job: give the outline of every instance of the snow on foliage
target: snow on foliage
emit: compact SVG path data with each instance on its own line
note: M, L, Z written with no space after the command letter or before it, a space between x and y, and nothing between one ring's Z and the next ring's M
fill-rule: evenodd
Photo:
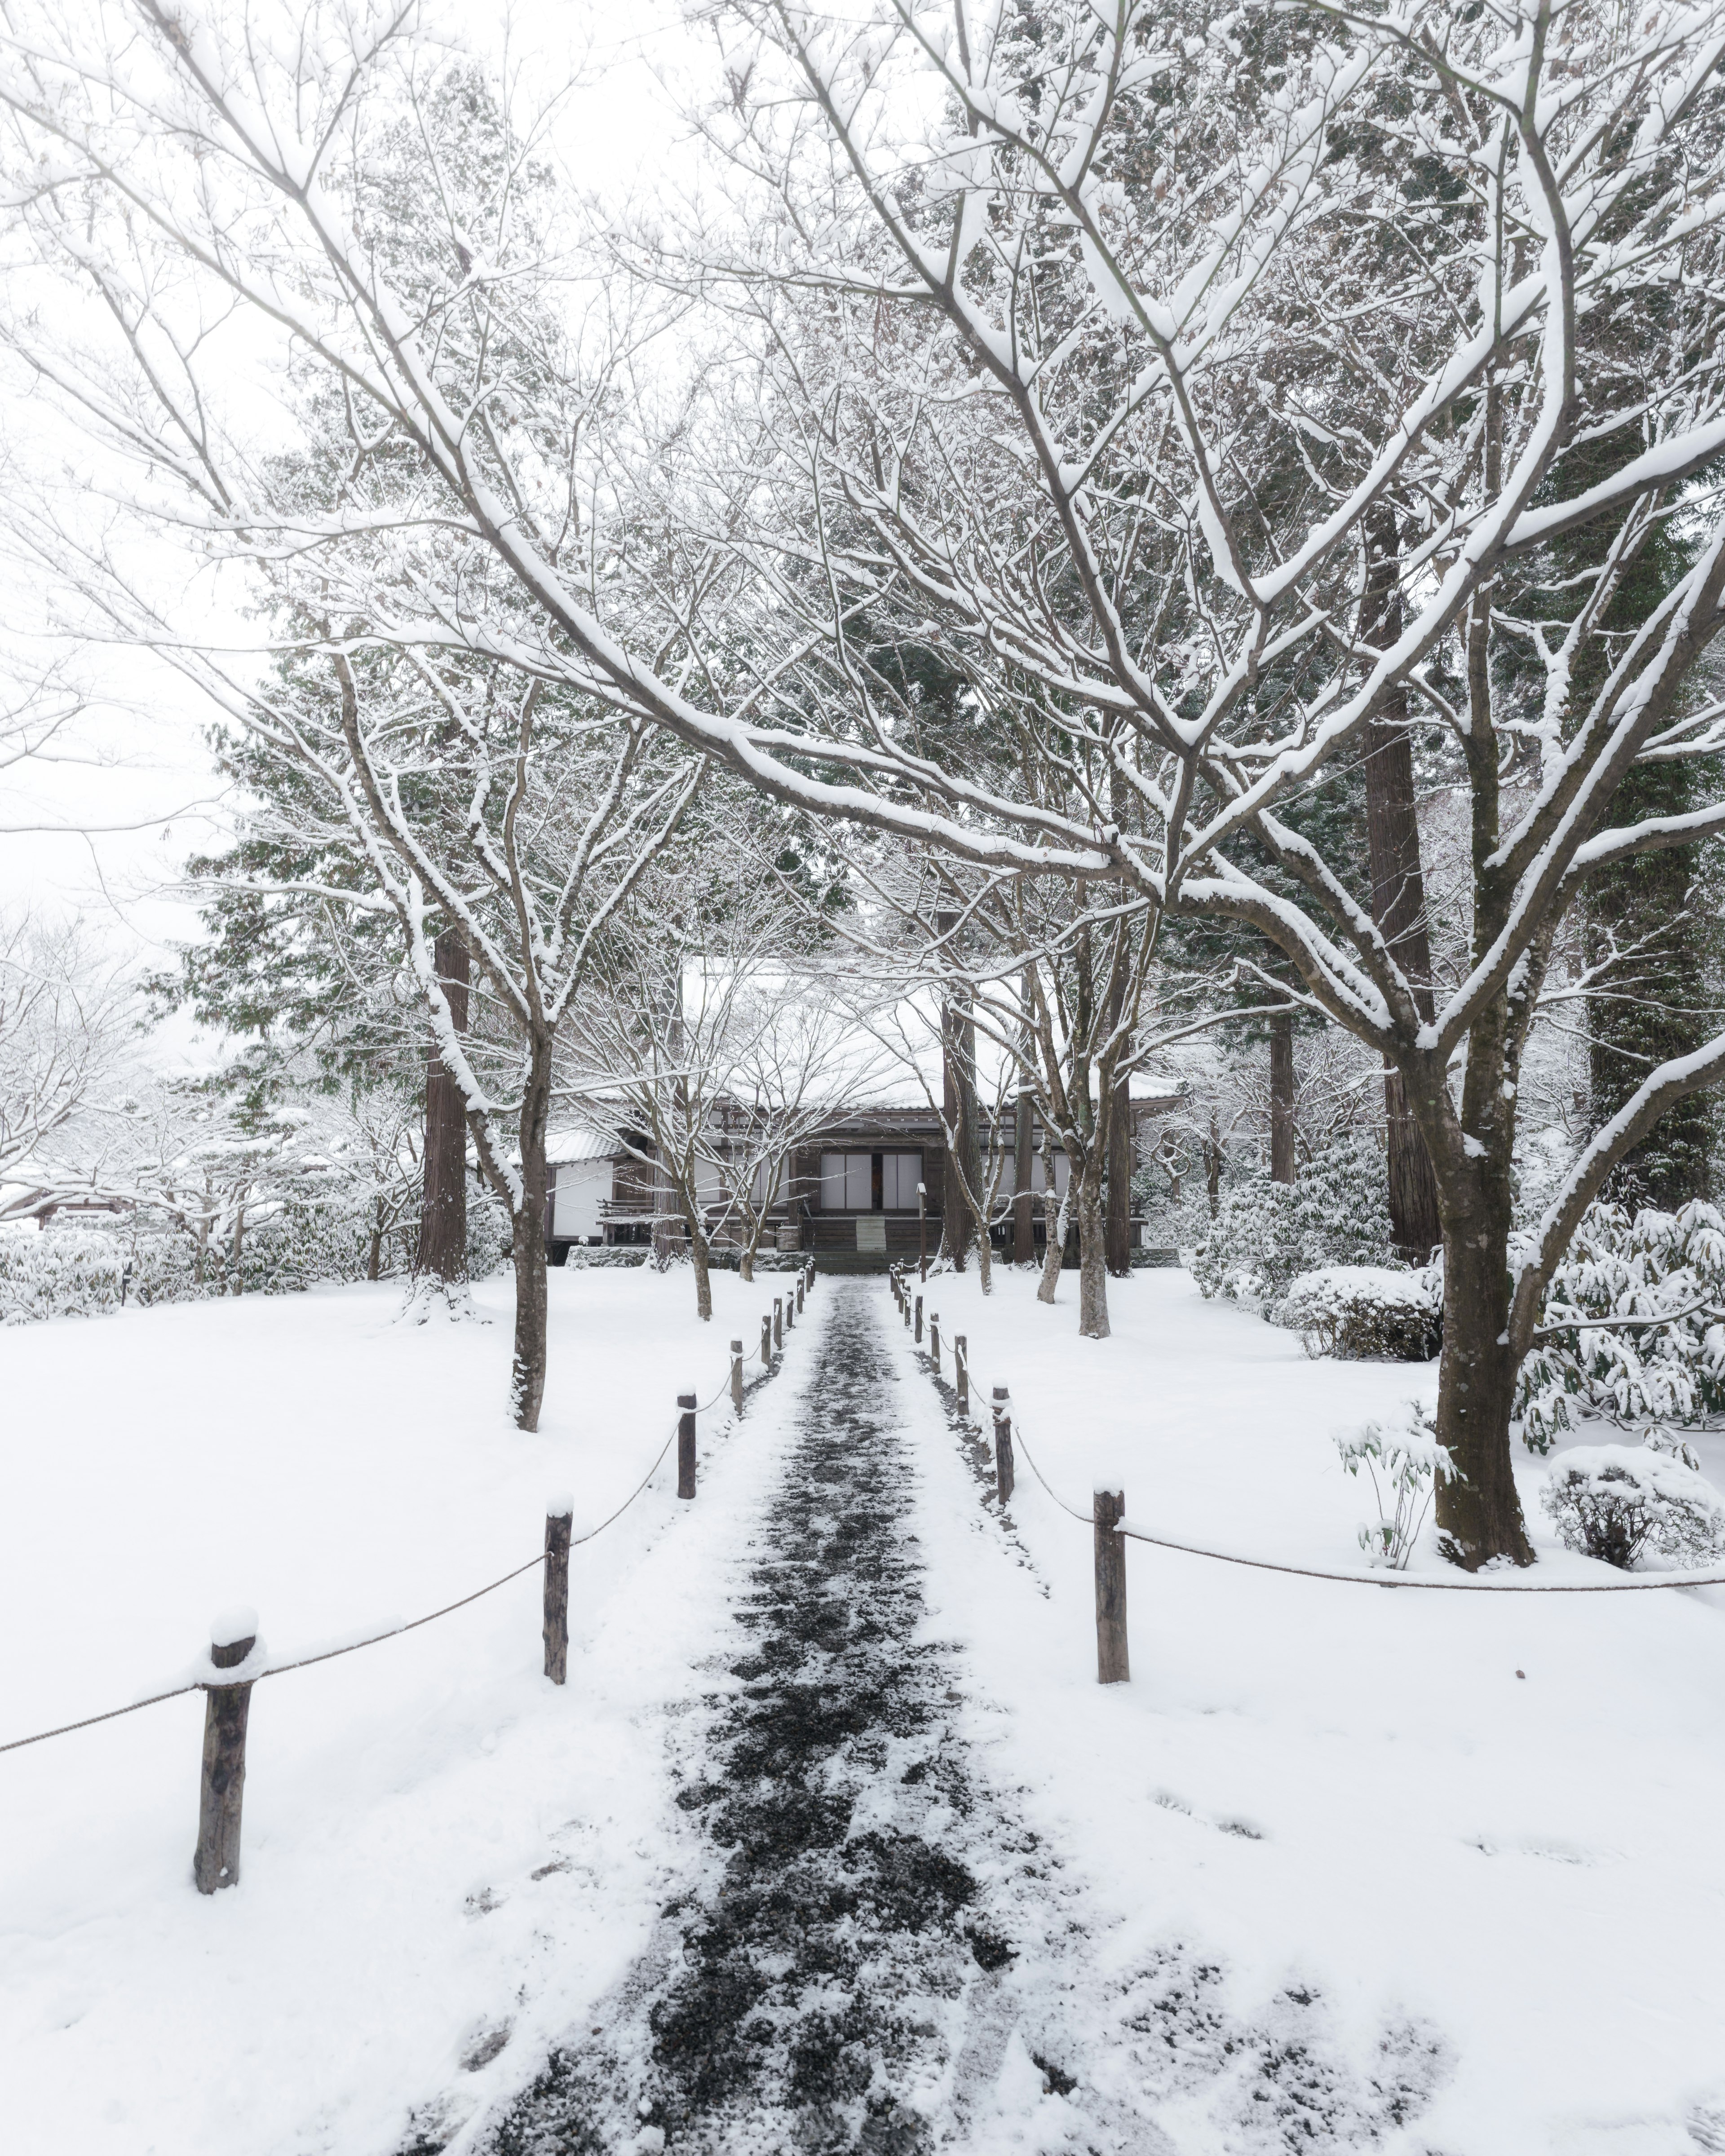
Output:
M16 1325L57 1315L95 1316L121 1307L126 1291L126 1258L116 1240L98 1232L38 1233L33 1229L0 1235L0 1324Z
M1574 1450L1564 1455L1540 1492L1540 1502L1566 1547L1627 1570L1646 1552L1697 1566L1725 1553L1725 1508L1715 1487L1685 1460L1661 1449L1606 1445Z
M1375 1139L1370 1133L1350 1132L1339 1137L1317 1154L1295 1184L1277 1183L1261 1170L1224 1193L1209 1232L1190 1259L1193 1275L1205 1296L1221 1296L1273 1315L1298 1276L1330 1266L1386 1268L1393 1263L1384 1168Z
M1596 1202L1584 1215L1568 1255L1553 1275L1536 1343L1522 1371L1517 1408L1524 1440L1535 1451L1547 1452L1558 1434L1574 1429L1577 1412L1627 1425L1651 1422L1692 1425L1725 1409L1725 1219L1716 1207L1697 1199L1672 1214Z
M1439 1351L1441 1298L1434 1272L1393 1270L1384 1266L1332 1265L1297 1276L1275 1313L1276 1322L1301 1333L1308 1354L1348 1360L1428 1361Z
M1450 1480L1455 1471L1449 1451L1435 1440L1432 1413L1418 1401L1409 1401L1401 1423L1394 1425L1371 1421L1356 1434L1338 1434L1335 1440L1343 1467L1357 1478L1363 1466L1371 1482L1380 1515L1376 1523L1358 1528L1359 1545L1373 1563L1404 1570L1430 1509L1437 1481Z

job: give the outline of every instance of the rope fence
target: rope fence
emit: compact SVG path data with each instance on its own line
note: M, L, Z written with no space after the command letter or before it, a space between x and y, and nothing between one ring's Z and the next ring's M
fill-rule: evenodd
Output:
M1506 1595L1643 1593L1725 1585L1725 1572L1686 1572L1608 1581L1539 1582L1494 1574L1460 1578L1432 1577L1385 1569L1339 1570L1295 1564L1192 1544L1159 1536L1126 1517L1124 1491L1099 1486L1088 1512L1073 1505L1049 1483L1024 1440L1024 1425L1006 1385L987 1388L992 1418L997 1491L1004 1505L1013 1494L1017 1460L1020 1455L1051 1502L1095 1533L1100 1681L1106 1682L1127 1677L1123 1543L1129 1540L1190 1557L1308 1579L1373 1588ZM936 1383L943 1383L939 1317L932 1315L925 1346L922 1295L912 1297L902 1272L893 1267L889 1278L906 1328L913 1330L913 1346L926 1356ZM968 1340L961 1334L952 1339L957 1410L962 1417L981 1429L983 1418L971 1410L972 1389L982 1382L969 1358Z
M546 1676L558 1686L567 1681L568 1555L612 1527L644 1496L675 1444L679 1447L679 1498L692 1499L696 1495L696 1422L729 1392L735 1412L742 1410L745 1393L743 1342L733 1340L726 1378L704 1404L692 1394L679 1396L679 1418L642 1479L610 1514L578 1536L572 1533L573 1500L560 1496L547 1502L544 1549L495 1580L438 1609L367 1636L288 1661L250 1667L259 1647L254 1613L241 1611L213 1624L208 1658L212 1673L105 1712L0 1744L0 1754L26 1748L200 1691L208 1697L198 1840L193 1861L193 1881L203 1893L238 1883L241 1803L250 1691L256 1682L339 1658L422 1628L475 1603L536 1568L544 1571L544 1665ZM762 1322L761 1371L747 1387L752 1390L772 1374L816 1277L812 1260L796 1273L793 1290L775 1301Z

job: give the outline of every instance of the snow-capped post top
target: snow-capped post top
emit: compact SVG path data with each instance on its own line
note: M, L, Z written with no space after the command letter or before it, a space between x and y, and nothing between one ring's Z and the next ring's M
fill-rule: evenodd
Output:
M233 1605L212 1619L209 1637L212 1649L228 1648L255 1640L259 1627L256 1609L247 1605Z
M546 1500L546 1511L547 1517L561 1519L572 1517L573 1511L572 1494L566 1491L559 1491L548 1495Z
M1113 1499L1123 1504L1123 1486L1098 1483L1094 1487L1093 1494L1096 1497Z

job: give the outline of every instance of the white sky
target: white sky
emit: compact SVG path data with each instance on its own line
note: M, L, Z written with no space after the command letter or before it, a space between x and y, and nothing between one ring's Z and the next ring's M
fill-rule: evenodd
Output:
M203 737L215 715L167 669L124 653L83 652L78 662L96 699L62 751L80 760L28 765L0 773L0 909L79 916L105 945L151 967L170 962L172 943L196 935L197 917L177 886L187 855L220 844L224 807ZM495 62L507 53L530 96L579 77L553 119L554 149L576 187L619 203L691 167L684 127L655 73L699 70L705 54L684 27L676 0L634 0L622 7L591 0L531 0L505 13L449 4L428 11L428 21ZM77 457L47 426L41 405L0 380L0 442L37 465L55 470ZM28 571L0 562L8 594L0 642L28 667L46 650L38 627L54 596ZM193 563L155 562L157 581L184 619L208 621L225 612ZM190 1029L172 1029L162 1045L167 1053L193 1050Z

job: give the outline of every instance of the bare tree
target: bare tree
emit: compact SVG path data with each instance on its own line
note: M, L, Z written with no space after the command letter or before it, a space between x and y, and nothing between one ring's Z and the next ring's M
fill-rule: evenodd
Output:
M36 1213L65 1194L70 1172L49 1157L49 1149L80 1115L94 1108L123 1069L126 1040L134 1019L130 988L120 969L95 956L74 927L48 925L26 914L0 921L0 1212Z
M117 68L45 3L19 7L0 38L18 149L9 183L44 256L97 285L121 338L118 367L64 361L42 321L14 320L12 337L118 459L182 488L198 542L287 577L308 620L368 622L397 649L483 654L679 738L785 803L923 846L988 875L1115 886L1122 905L1242 921L1284 952L1311 1004L1396 1069L1436 1178L1446 1265L1439 1433L1461 1471L1439 1491L1440 1522L1463 1563L1529 1557L1508 1452L1511 1404L1545 1285L1585 1204L1666 1106L1725 1074L1725 1040L1655 1069L1580 1157L1512 1283L1507 1263L1517 1079L1554 935L1593 871L1725 826L1716 784L1685 817L1613 820L1620 781L1639 760L1711 756L1720 715L1685 690L1725 613L1725 526L1689 483L1725 449L1717 222L1725 153L1717 104L1725 6L1638 15L1537 1L1525 12L1250 8L1275 64L1149 0L1050 6L1027 39L1016 14L880 0L834 16L743 0L725 18L726 98L711 126L746 194L734 230L683 251L767 321L785 294L820 296L819 338L788 306L752 344L775 401L671 556L632 535L615 465L593 485L577 369L539 364L554 258L513 178L481 234L429 183L399 201L401 116L445 141L403 16L296 8L285 36L187 30L157 0ZM1430 1014L1353 864L1306 833L1301 808L1401 693L1455 764L1473 822L1470 964ZM353 486L311 503L222 438L198 305L240 307L285 334L330 408L352 413ZM927 737L905 688L870 656L886 624L938 648L971 686L977 722L962 740ZM1606 615L1650 528L1680 508L1702 526L1699 549L1635 634L1613 639ZM1512 619L1507 580L1584 522L1609 536L1597 567ZM1371 590L1373 518L1395 514L1399 618ZM1542 693L1508 698L1493 663L1507 637L1534 652ZM379 608L378 547L412 558L391 581Z

